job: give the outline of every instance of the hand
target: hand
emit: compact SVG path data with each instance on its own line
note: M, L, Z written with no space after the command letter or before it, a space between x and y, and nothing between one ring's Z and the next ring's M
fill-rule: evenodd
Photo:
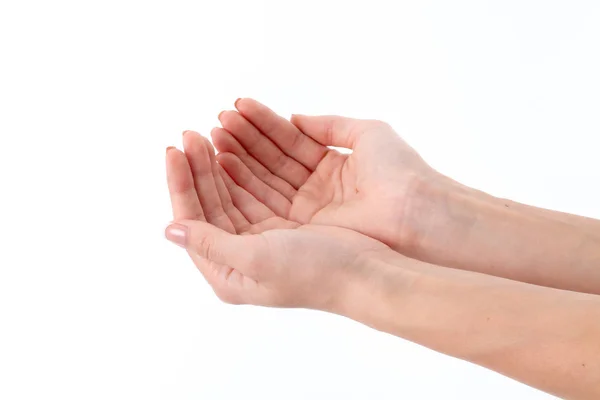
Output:
M240 99L236 105L238 111L221 112L220 119L223 127L212 130L213 141L219 152L218 161L238 185L244 188L281 218L296 223L336 226L351 229L383 242L404 255L424 262L483 273L540 285L598 294L600 277L597 271L599 240L593 225L580 219L521 206L481 193L453 181L434 170L386 124L378 121L358 120L332 116L311 117L295 115L288 121L252 99ZM351 148L352 154L341 154L327 146Z
M312 117L296 115L289 121L279 116L263 105L251 99L240 99L235 103L239 112L225 111L218 116L224 128L212 129L213 142L220 153L217 160L238 185L245 189L280 217L293 222L345 227L360 232L383 242L395 249L407 253L418 244L420 228L427 226L427 220L436 214L432 204L425 199L427 191L447 179L434 170L384 122L370 120L359 120L333 116ZM327 146L343 147L354 150L351 154L343 154Z
M225 302L237 304L243 303L268 306L313 308L331 311L340 303L348 284L356 279L362 279L369 273L360 261L365 253L386 253L392 251L381 243L352 231L335 227L303 225L280 218L243 189L236 185L214 160L214 152L208 140L193 132L185 132L184 137L185 154L174 148L167 149L167 177L175 221L166 229L167 238L185 247L196 265L219 297Z

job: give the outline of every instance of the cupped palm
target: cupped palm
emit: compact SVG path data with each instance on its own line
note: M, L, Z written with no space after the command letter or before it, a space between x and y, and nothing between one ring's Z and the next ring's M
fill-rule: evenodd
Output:
M312 117L296 115L289 121L279 116L263 105L251 99L240 99L236 105L238 111L226 111L219 116L223 127L212 130L213 142L220 153L216 158L232 179L280 217L292 222L345 227L366 234L399 250L410 245L411 238L410 219L414 217L414 202L419 201L424 182L435 180L440 175L425 163L422 158L384 122L371 120L359 120L333 116ZM329 146L340 147L353 150L350 154L341 153Z

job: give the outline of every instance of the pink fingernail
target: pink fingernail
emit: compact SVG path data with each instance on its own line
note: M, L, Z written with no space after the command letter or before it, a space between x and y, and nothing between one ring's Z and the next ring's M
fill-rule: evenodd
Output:
M168 226L165 231L165 235L166 239L184 248L186 248L188 232L188 228L186 226L179 224L175 223Z
M238 103L241 99L242 98L238 98L234 103L234 105L236 109L238 108L237 105Z

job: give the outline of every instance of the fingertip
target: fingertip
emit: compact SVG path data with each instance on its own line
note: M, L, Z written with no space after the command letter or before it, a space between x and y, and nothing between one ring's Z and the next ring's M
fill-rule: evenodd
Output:
M186 151L192 148L197 146L200 147L204 146L203 140L203 136L198 133L199 132L189 130L184 133L183 137L183 141L184 147Z
M240 98L236 100L235 105L236 110L238 110L243 115L244 111L248 111L248 110L251 105L253 101L252 99L248 98Z
M214 127L210 132L210 136L213 142L214 143L221 134L221 132L220 131L224 128Z
M243 99L241 98L237 98L235 102L234 101L234 106L237 110L238 107L238 103Z
M187 226L183 224L177 223L170 223L165 229L164 234L166 239L177 245L181 247L186 248L188 243L188 234L189 230Z
M252 98L248 97L244 98L238 98L234 103L235 108L239 111L241 112L240 109L243 109L247 111L252 109L253 108L267 108L267 107L258 101Z
M250 98L243 98L237 103L236 108L241 115L248 120L258 122L259 124L266 119L271 120L274 118L281 118L276 112L266 105L254 99Z
M170 164L176 163L174 164L179 164L178 160L180 156L183 156L183 152L177 148L173 146L166 147L166 151L165 155L167 160Z
M219 121L220 121L223 126L230 124L239 114L237 111L233 110L223 110L218 116Z
M177 163L176 161L180 152L176 147L172 146L168 146L165 151L165 155L167 162L167 166L171 165L169 164Z
M301 124L303 119L306 118L306 115L302 114L292 114L290 118L290 123L296 126L297 127Z
M255 118L263 112L267 111L271 111L270 109L258 101L251 98L240 98L236 103L235 107L241 116L245 118Z
M228 152L222 152L217 155L217 161L226 169L230 169L233 164L235 164L238 159L238 158L235 154Z
M182 138L184 150L188 147L190 138L192 135L191 136L192 131L188 130L184 130L182 133Z
M192 130L184 130L182 133L183 136L188 136L186 135L191 134L200 135L200 133L196 131Z
M222 147L220 144L220 140L219 133L213 129L210 134L213 146L214 146L216 150L220 152L222 151Z

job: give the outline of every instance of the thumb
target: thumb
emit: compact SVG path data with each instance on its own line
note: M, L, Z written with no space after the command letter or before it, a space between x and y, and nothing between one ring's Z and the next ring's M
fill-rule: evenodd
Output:
M334 146L352 149L360 136L372 121L348 118L339 116L308 116L296 114L291 116L291 121L299 130L324 146Z
M255 239L253 235L241 236L229 233L215 226L205 222L193 220L178 220L167 227L165 231L165 237L170 241L208 260L240 270L241 273L249 267L249 261L253 259L252 254L259 250L257 246L253 246Z

